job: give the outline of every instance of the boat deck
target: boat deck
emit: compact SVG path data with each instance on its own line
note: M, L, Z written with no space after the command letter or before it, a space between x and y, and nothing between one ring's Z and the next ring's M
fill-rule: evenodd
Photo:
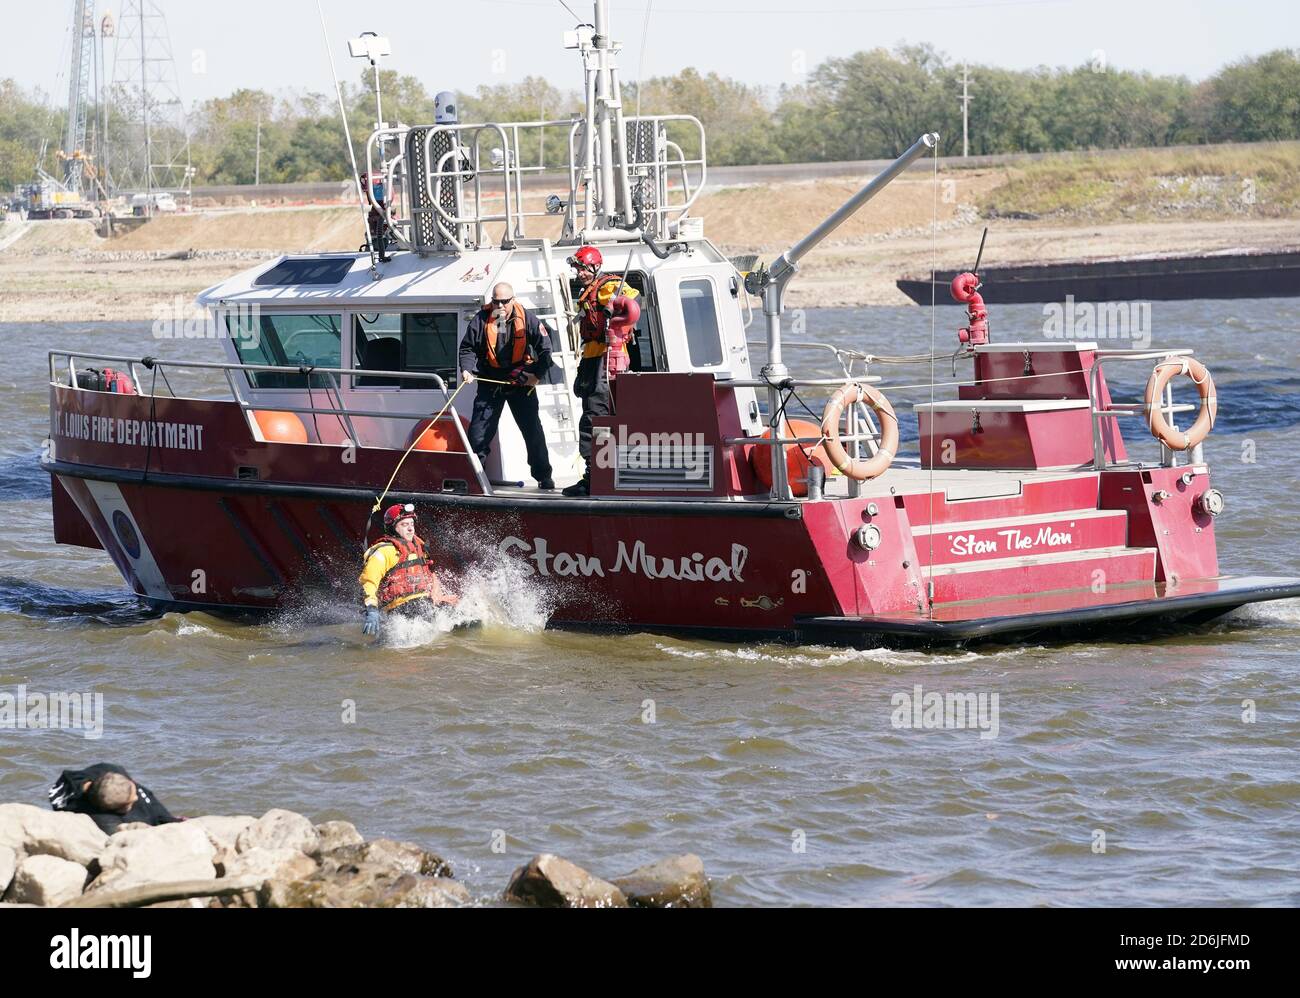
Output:
M1090 468L1038 471L1032 470L936 469L932 472L928 469L895 465L878 478L863 483L859 496L865 498L893 495L929 494L931 490L943 493L948 501L1011 497L1021 494L1025 483L1039 483L1071 479L1094 473ZM664 496L653 493L629 493L610 496L591 496L590 502L619 502L652 498L658 501L689 503L706 499L711 502L728 501L739 503L759 502L767 504L772 501L768 496L740 497L727 500L696 496ZM517 485L494 485L493 492L496 497L544 500L560 497L560 489L544 492L534 484ZM850 480L840 474L827 477L824 489L825 498L842 499L850 497Z

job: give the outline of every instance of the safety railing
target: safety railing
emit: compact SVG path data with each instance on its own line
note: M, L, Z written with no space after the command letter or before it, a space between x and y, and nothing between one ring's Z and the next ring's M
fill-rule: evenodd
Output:
M494 241L498 225L503 248L528 235L528 220L563 217L561 237L575 237L586 228L604 228L608 223L595 209L596 188L602 172L595 167L585 119L566 119L389 127L371 132L365 148L367 175L383 175L390 200L385 204L376 203L368 184L364 196L367 204L381 216L395 245L405 249L427 249L416 235L431 221L441 247L461 251L486 247ZM672 226L690 212L707 180L706 137L702 123L692 115L656 115L624 118L626 141L618 145L614 191L600 192L604 205L625 205L629 221L639 206L642 231L657 237L673 236ZM568 185L567 197L545 197L538 184L535 207L526 207L526 177L547 174ZM546 155L557 147L567 152L568 163L548 163ZM688 154L682 146L698 147L698 154ZM391 142L398 152L390 157L386 151ZM417 151L406 148L411 137Z
M1136 466L1138 462L1111 462L1107 457L1102 431L1102 419L1118 420L1121 416L1147 415L1149 424L1149 412L1144 404L1110 402L1107 408L1099 408L1098 385L1104 363L1108 360L1129 361L1156 360L1193 355L1193 349L1184 348L1168 350L1143 350L1105 349L1096 351L1094 363L1089 373L1088 385L1091 414L1095 471L1122 466ZM1175 414L1195 410L1195 405L1174 403L1171 383L1165 386L1159 410L1173 427ZM1177 467L1177 452L1160 442L1161 465L1165 467ZM1191 463L1198 464L1203 460L1201 445L1197 444L1190 456Z
M630 116L623 118L626 129L632 134L626 139L633 146L629 155L625 150L622 174L626 182L621 194L625 203L641 204L643 230L655 237L672 237L671 225L689 213L707 182L707 140L703 125L694 115L656 115ZM585 122L579 120L570 135L570 185L576 199L582 177L578 167L576 140L579 132L584 130ZM679 142L669 136L674 127L678 132L685 131L699 147L698 156L688 156ZM583 224L590 224L592 217L592 192L587 185ZM572 231L580 229L575 218ZM633 185L642 188L634 192ZM615 202L607 196L607 203Z
M140 377L138 367L142 366L152 371L209 371L223 374L233 399L240 407L251 429L256 422L254 411L262 407L245 397L235 377L236 372L247 374L270 373L303 377L305 385L310 386L310 379L316 375L324 376L333 392L337 406L296 406L275 401L275 411L314 416L335 416L346 429L349 444L365 447L352 420L356 417L416 423L435 415L380 411L347 407L341 394L339 376L362 377L386 377L428 381L449 402L452 396L441 376L431 372L395 371L305 366L288 366L169 360L50 350L48 356L51 385L81 390L76 378L77 360L108 362L125 366L142 397L158 398L151 380L148 392L144 391L145 380ZM479 459L471 447L460 419L451 418L463 451L469 459L484 495L492 495L492 487ZM59 378L65 368L69 377L66 384ZM181 399L186 397L173 394L169 397ZM193 401L212 401L208 399L186 399Z
M862 447L866 446L871 457L875 455L879 445L880 433L865 405L858 401L844 411L848 421L847 432L839 436L841 442L850 446L849 453L854 460L863 458ZM784 405L775 413L768 413L769 436L744 436L724 438L724 444L731 446L748 444L768 448L794 445L804 449L824 443L825 437L784 436L780 431L780 423L789 424ZM761 388L835 390L843 386L847 380L842 378L819 378L803 379L789 378L776 383L761 379L733 379L719 380L717 385L733 388ZM794 499L784 462L777 462L771 489L771 498L778 500ZM847 377L849 381L862 384L877 383L883 380L878 376L859 375ZM850 480L849 496L859 496L863 485L860 481ZM805 347L823 347L827 345L814 343L787 343L786 345ZM809 499L821 498L809 489Z

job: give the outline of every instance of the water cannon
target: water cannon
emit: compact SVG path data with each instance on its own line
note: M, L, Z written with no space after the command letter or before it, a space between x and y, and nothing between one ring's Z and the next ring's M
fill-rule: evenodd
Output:
M968 325L958 330L958 339L964 345L981 345L989 342L987 321L988 315L984 301L978 290L981 285L976 274L968 271L955 276L951 284L951 293L954 300L968 305Z
M951 282L950 291L954 300L967 305L967 325L958 330L958 341L965 346L977 346L989 343L988 314L985 303L979 292L982 284L978 276L978 271L988 231L985 227L974 269L958 274Z

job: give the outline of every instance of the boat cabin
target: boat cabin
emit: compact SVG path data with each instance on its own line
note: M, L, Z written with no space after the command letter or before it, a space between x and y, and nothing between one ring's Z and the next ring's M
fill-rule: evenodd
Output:
M397 253L374 280L369 254L285 257L237 275L203 293L199 302L212 311L232 364L304 368L301 374L249 370L233 378L237 393L253 411L296 413L308 443L393 449L407 446L461 382L456 357L468 323L501 280L511 284L521 305L536 312L550 329L554 367L537 392L558 486L582 477L577 435L582 403L572 392L580 351L573 302L578 292L566 260L574 248L520 240L513 247L441 253ZM597 244L608 261L631 262L616 270L644 302L630 347L631 369L618 379L673 373L696 375L712 383L752 380L746 333L746 297L736 267L706 239L694 238L662 261L642 244ZM523 439L506 411L484 473L488 483L524 483L531 488ZM745 435L762 433L759 408L752 386L728 391L729 419ZM468 386L456 396L453 407L468 426L476 387ZM265 431L255 418L250 424L259 435Z

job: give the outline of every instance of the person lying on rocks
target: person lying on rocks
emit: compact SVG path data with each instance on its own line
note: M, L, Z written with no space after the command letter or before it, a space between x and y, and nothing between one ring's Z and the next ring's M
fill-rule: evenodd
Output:
M88 814L103 832L112 835L121 824L136 822L159 825L183 820L172 815L147 788L133 780L124 769L116 765L100 763L81 770L65 770L49 790L48 795L53 810Z

